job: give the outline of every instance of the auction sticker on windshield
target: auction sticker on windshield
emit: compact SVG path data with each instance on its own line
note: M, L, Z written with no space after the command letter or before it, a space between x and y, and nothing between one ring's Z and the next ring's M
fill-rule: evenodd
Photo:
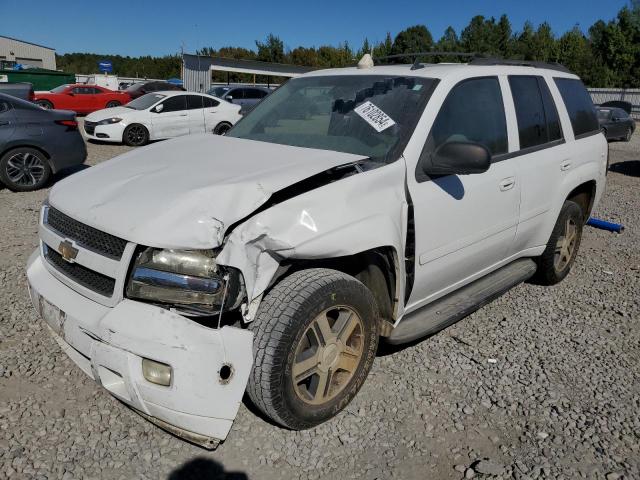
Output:
M379 133L391 126L395 125L395 121L379 108L369 101L367 101L353 110Z

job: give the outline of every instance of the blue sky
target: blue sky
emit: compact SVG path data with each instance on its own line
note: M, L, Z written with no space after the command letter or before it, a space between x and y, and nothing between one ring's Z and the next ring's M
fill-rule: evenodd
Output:
M464 0L460 1L404 0L332 0L240 1L234 2L175 0L100 1L0 0L0 34L53 47L58 53L77 52L130 55L161 55L179 52L182 44L189 53L203 46L221 47L230 45L254 48L256 39L264 39L270 31L282 38L286 48L327 44L335 45L346 40L355 48L360 47L365 36L371 41L383 40L388 30L393 36L401 30L415 24L425 24L437 40L449 24L459 32L477 14L499 17L504 12L510 17L514 30L520 30L527 19L537 24L548 20L556 34L562 33L577 24L585 31L598 19L613 19L620 8L626 4L627 0Z

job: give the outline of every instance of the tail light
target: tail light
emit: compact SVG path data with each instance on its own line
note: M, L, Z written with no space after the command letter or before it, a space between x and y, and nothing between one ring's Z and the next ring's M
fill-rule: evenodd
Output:
M60 125L67 126L67 130L77 130L78 126L78 122L74 119L75 120L56 120L55 123Z

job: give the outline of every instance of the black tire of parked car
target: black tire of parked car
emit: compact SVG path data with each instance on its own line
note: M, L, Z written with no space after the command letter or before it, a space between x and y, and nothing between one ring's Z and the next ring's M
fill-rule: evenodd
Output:
M629 127L626 132L624 139L627 142L631 141L631 139L633 135L633 131L631 127Z
M124 129L123 136L123 141L126 145L131 146L143 146L147 144L149 140L149 133L147 129L143 125L139 124L131 124Z
M221 122L214 128L213 133L217 135L224 135L231 129L232 125L228 122Z
M50 101L42 99L43 100L37 100L35 103L41 107L45 109L53 109L54 107L52 103Z
M0 161L0 183L4 184L8 189L17 192L24 192L37 190L46 185L50 178L52 172L51 167L44 153L39 150L28 147L20 147L8 151L1 156Z
M122 105L121 102L117 101L110 101L106 104L106 108L112 108L117 107Z
M554 285L563 280L568 275L577 256L581 241L585 218L581 207L573 201L565 201L546 247L542 255L537 258L537 271L532 281L541 285Z
M375 299L369 289L355 278L335 270L316 268L295 272L281 281L266 294L250 327L254 334L254 362L247 389L250 399L266 415L276 422L288 428L298 430L313 427L336 415L354 398L366 378L374 360L379 340L379 327L376 317Z

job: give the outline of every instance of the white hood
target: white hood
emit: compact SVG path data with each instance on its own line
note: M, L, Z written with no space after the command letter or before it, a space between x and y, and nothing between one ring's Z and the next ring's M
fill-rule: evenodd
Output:
M226 228L253 212L275 192L294 183L331 168L360 160L365 157L338 152L294 147L206 134L186 136L137 149L68 177L54 186L49 195L50 204L73 218L103 231L142 245L169 248L213 248L220 245Z
M88 115L85 119L86 120L94 122L104 120L110 118L116 117L120 117L124 115L130 115L131 113L138 112L138 110L127 108L123 106L118 106L120 107L116 107L99 110Z

